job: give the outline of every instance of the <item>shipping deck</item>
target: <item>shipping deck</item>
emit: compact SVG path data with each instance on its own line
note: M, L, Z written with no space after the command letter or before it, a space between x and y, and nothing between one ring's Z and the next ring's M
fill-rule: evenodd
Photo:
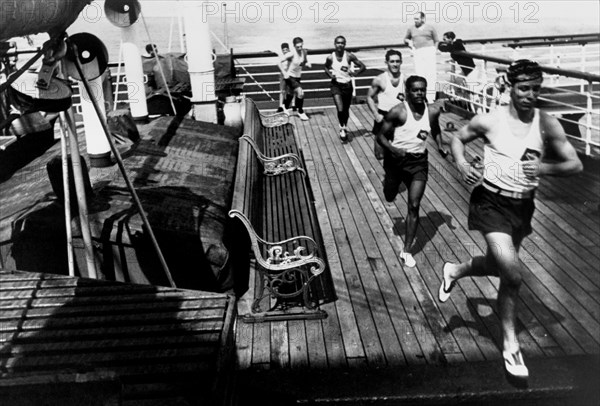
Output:
M398 256L403 244L407 192L401 193L392 205L385 202L382 189L383 167L373 154L372 116L366 104L352 105L349 123L349 142L340 142L335 108L317 107L308 109L309 122L292 116L299 137L338 301L320 306L329 316L323 320L295 320L249 324L238 322L236 334L237 359L241 385L264 399L280 399L273 402L327 402L348 404L409 402L442 404L451 400L492 401L505 402L507 396L517 399L545 392L543 404L566 401L559 393L565 388L575 389L585 380L574 371L589 368L585 376L597 377L600 351L600 278L597 264L600 258L600 175L596 161L584 160L585 171L570 178L543 178L537 196L532 235L524 240L520 254L524 279L518 306L519 338L531 376L529 395L515 394L502 373L500 320L497 311L498 278L461 279L449 301L441 305L437 298L444 261L461 262L486 251L484 237L466 228L470 189L461 181L450 156L442 159L432 142L429 147L430 176L421 205L415 268L403 267ZM441 114L441 129L451 120L458 129L467 122L454 113ZM253 289L238 302L239 316L249 313ZM481 145L468 145L467 154L482 156ZM445 142L453 135L443 130ZM256 282L251 271L251 285Z

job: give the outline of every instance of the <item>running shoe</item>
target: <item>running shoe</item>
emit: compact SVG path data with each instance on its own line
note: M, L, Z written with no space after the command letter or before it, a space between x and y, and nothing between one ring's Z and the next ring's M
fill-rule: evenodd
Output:
M339 136L342 142L343 141L347 141L347 136L346 131L344 127L343 127L340 129Z
M514 378L521 380L527 380L529 375L528 374L528 369L525 364L523 358L521 351L517 350L514 354L507 351L503 351L504 364L505 370L509 377Z
M400 255L399 255L404 265L410 268L414 267L416 266L416 262L412 255L409 253L405 252L401 252Z
M298 114L299 118L304 121L308 121L309 119L310 118L306 115L307 114L303 112Z
M442 279L439 290L438 294L438 298L440 302L444 303L450 298L450 294L456 283L456 279L449 282L449 277L447 277L446 268L447 265L451 264L447 262L443 264L442 273Z

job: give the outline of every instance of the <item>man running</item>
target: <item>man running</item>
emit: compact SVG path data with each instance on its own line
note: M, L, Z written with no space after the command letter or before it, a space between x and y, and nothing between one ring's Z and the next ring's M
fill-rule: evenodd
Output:
M490 113L476 116L458 132L451 145L456 164L465 182L469 185L474 185L483 179L482 184L476 187L471 194L468 223L469 229L478 230L483 234L487 244L487 253L460 264L444 263L442 270L442 278L439 294L439 302L445 302L459 279L468 276L497 276L501 279L498 294L498 309L503 332L502 345L505 370L509 379L516 379L519 383L526 382L529 374L521 352L516 330L516 306L522 278L518 252L524 237L531 233L531 220L534 210L534 195L541 176L564 176L580 172L583 168L575 150L566 138L563 128L557 119L535 108L543 80L542 71L538 64L529 60L517 60L508 67L507 78L510 85L510 103L506 106L502 106ZM479 138L484 140L484 173L467 163L464 144ZM553 162L542 161L544 150L553 153Z
M427 139L431 134L440 145L441 141L440 130L438 119L441 111L439 105L427 105L426 101L427 83L425 78L418 76L410 76L406 81L406 100L392 108L386 115L381 126L375 135L384 150L383 166L385 173L383 184L386 202L393 202L399 192L400 183L404 183L408 190L408 211L406 221L404 247L399 256L407 267L414 267L416 262L411 253L419 219L420 202L424 193L428 176L428 164Z
M405 79L400 70L402 62L402 55L400 51L392 49L387 51L385 57L387 70L374 78L367 95L367 103L375 118L372 133L376 135L382 124L384 116L393 107L404 100L404 85ZM374 152L377 159L383 159L383 149L375 137Z
M285 79L287 75L287 70L289 66L289 59L284 63L280 63L278 66L281 72L280 79L280 89L279 106L276 112L283 112L285 104L286 96L290 94L294 95L293 94L293 90L289 89L286 84ZM281 43L281 58L282 58L291 51L288 42Z
M361 74L366 68L364 64L352 53L345 50L346 46L346 38L340 35L336 37L334 41L335 51L327 57L324 69L326 73L332 80L330 89L337 109L338 120L340 125L340 138L343 142L347 140L347 125L350 107L352 100L353 92L352 77ZM354 64L358 69L357 73L353 71L351 64Z
M305 121L309 119L303 110L304 94L300 81L303 66L311 67L311 65L307 59L307 51L303 47L303 39L297 36L293 41L294 50L284 55L280 64L280 69L285 71L284 76L288 92L284 101L285 112L287 113L293 99L296 95L296 106L300 119ZM291 88L292 93L289 94ZM287 67L284 66L288 63Z

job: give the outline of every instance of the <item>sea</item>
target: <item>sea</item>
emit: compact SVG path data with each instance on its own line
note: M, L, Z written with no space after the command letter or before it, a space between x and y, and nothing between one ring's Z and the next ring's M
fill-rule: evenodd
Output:
M240 1L140 0L142 13L134 25L142 54L146 44L155 43L160 52L178 52L186 49L183 39L183 17L195 7L198 23L208 23L212 34L212 45L217 53L236 52L278 51L282 42L291 42L294 37L303 37L305 49L331 48L336 35L345 35L348 46L364 46L384 44L400 44L417 11L423 11L429 24L433 25L439 35L452 30L458 38L468 39L508 37L546 36L600 32L600 4L599 0L557 1L368 1ZM103 41L107 48L110 62L118 62L121 31L106 18L103 1L96 0L84 8L77 20L67 29L70 35L81 32L94 34ZM45 40L44 35L30 37L31 44L38 46ZM29 45L20 40L24 48Z

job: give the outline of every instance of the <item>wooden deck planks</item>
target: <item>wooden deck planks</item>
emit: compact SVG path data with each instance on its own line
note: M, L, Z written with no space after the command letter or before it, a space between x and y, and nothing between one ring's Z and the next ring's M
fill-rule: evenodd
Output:
M498 281L494 278L477 278L461 280L450 301L444 304L437 303L441 264L445 261L463 261L486 250L482 236L467 229L469 191L462 183L452 163L430 149L430 177L422 204L418 238L424 242L416 256L417 268L402 268L397 255L402 246L406 193L401 194L394 205L385 204L382 191L383 168L373 155L372 118L366 105L353 105L349 124L351 141L343 145L339 140L335 109L321 108L309 111L310 121L304 122L293 117L305 160L338 300L324 306L330 317L319 321L288 322L289 358L280 364L281 351L271 348L275 341L283 349L282 336L273 339L273 328L269 329L271 346L270 355L254 346L260 356L252 355L252 363L261 368L270 363L271 367L358 368L423 363L462 362L500 358L500 323L495 309ZM535 357L599 352L600 331L598 325L600 294L597 264L600 236L599 223L590 207L597 206L600 193L600 177L585 173L575 178L542 180L533 224L534 232L524 243L520 256L524 265L524 281L519 304L519 334L526 356ZM476 145L467 152L481 154L481 146ZM464 121L449 117L459 128Z

